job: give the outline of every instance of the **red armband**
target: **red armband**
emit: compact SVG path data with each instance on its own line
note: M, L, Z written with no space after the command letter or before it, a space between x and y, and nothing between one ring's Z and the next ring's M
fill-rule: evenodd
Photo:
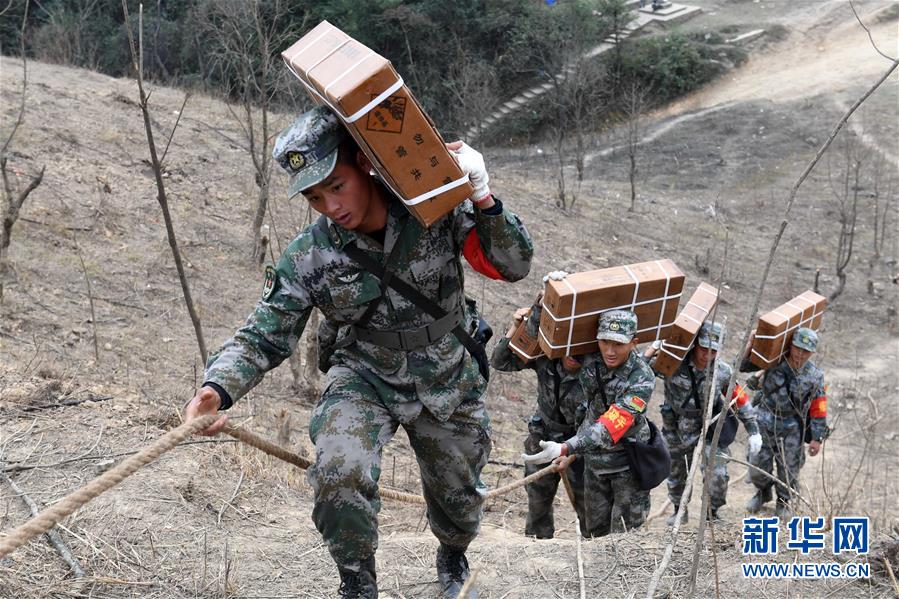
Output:
M605 426L615 444L616 444L633 424L634 420L634 416L629 412L620 408L613 404L597 421Z
M735 384L732 395L731 399L736 401L736 407L739 408L743 407L749 399L749 396L741 385Z
M485 254L476 229L472 229L467 236L463 245L462 254L472 267L476 271L491 279L500 280L505 280L489 260Z
M822 395L813 400L810 406L809 415L812 418L825 418L827 414L827 400L826 395Z

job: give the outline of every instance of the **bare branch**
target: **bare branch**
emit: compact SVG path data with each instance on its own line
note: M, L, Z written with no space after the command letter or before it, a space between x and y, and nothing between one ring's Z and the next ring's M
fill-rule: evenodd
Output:
M27 62L25 42L25 34L27 23L27 19L29 4L29 0L26 0L20 32L20 57L22 61L22 70L23 74L21 100L17 117L10 133L0 150L0 156L5 156L10 145L19 127L24 119L27 83Z
M170 134L161 158L159 163L164 164L167 153L172 140L177 129L181 119L187 102L190 97L190 91L185 96L181 106L178 112L178 116Z
M870 42L872 46L878 54L891 61L895 61L896 58L891 57L880 50L874 41L873 37L869 28L863 23L854 6L852 0L850 0L849 4L856 19L861 26L866 32L869 38Z

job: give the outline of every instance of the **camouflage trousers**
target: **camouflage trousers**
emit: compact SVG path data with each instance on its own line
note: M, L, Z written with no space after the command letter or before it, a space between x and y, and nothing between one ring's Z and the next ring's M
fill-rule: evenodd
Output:
M528 498L528 513L525 526L525 535L534 536L539 539L548 539L554 537L554 515L553 504L561 479L560 474L554 473L542 477L526 486L526 490ZM580 523L582 535L586 533L586 522L583 510L584 502L584 460L580 458L572 463L566 471L566 475L574 493L576 510ZM525 476L532 474L543 468L546 464L529 464L525 467ZM567 493L563 488L563 501L568 503Z
M680 504L686 484L687 476L692 463L694 446L688 448L672 450L671 455L672 461L671 472L667 481L668 495L675 508ZM731 455L729 449L718 447L716 459L711 465L709 479L710 506L714 511L726 504L726 499L729 481L728 464L727 458ZM707 462L710 454L710 447L706 446L704 450ZM685 502L689 503L691 498L687 497Z
M779 430L773 430L766 426L759 426L763 441L759 453L749 461L754 466L772 475L776 465L777 477L791 488L798 489L798 479L800 471L805 461L805 456L803 444L803 431L801 427L783 427ZM754 470L750 470L750 481L760 490L767 489L774 485L778 500L782 502L788 502L791 495L790 489L781 484L777 484L769 478Z
M596 472L602 469L595 464L591 464L591 457L588 453L585 457L584 513L586 522L586 537L600 537L616 532L624 532L639 527L646 520L650 507L650 492L641 489L630 470L609 474L600 474Z
M329 371L329 383L311 417L310 436L316 451L315 463L309 468L307 475L314 492L313 520L337 564L351 564L370 558L378 548L377 517L381 504L378 491L382 450L394 435L401 423L384 405L374 387L361 375L346 367L336 366ZM429 524L433 533L444 544L464 550L475 537L479 528L486 488L480 479L480 474L488 459L491 445L488 419L482 397L478 395L464 400L447 421L441 422L424 408L414 420L402 424L408 436L419 466Z

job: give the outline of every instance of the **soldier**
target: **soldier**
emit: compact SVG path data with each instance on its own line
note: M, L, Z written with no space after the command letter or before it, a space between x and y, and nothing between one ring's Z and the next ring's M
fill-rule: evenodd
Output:
M772 485L777 491L776 515L784 522L791 518L790 491L797 488L798 477L805 460L803 442L808 443L809 456L817 455L828 432L826 417L827 399L823 373L810 359L817 349L820 338L814 330L803 327L796 330L785 358L764 373L760 388L753 401L756 407L763 441L761 449L750 463L757 468L772 475L776 463L778 479L787 485L777 484L756 470L750 470L750 478L757 490L745 507L751 513L757 513L764 504L772 499ZM760 370L748 361L748 352L740 370L746 372ZM754 375L747 383L756 390L759 386L759 377Z
M687 355L676 372L670 378L657 373L664 380L665 400L660 408L663 424L662 431L672 457L672 470L667 482L668 494L676 512L666 520L669 526L673 525L683 494L695 447L699 441L705 411L702 404L708 395L707 367L715 360L720 346L723 328L720 323L707 321L702 324L694 346ZM705 447L706 462L711 464L709 519L718 519L719 508L725 504L729 478L727 465L730 452L728 446L734 440L737 429L732 409L728 407L726 420L720 435L716 459L709 460L710 444ZM735 403L736 414L746 430L750 455L755 455L761 446L762 441L756 420L755 412L747 394L739 384L735 384L730 400ZM713 413L720 414L733 369L722 361L717 361L714 382L716 386ZM653 367L658 346L654 344L643 353ZM710 425L707 435L707 443L711 441L714 424ZM687 518L687 499L683 506L685 522Z
M313 518L341 574L339 597L377 598L375 560L381 451L402 424L419 463L430 528L440 542L437 558L438 578L446 596L456 597L470 572L464 552L478 531L486 489L479 477L491 450L489 420L483 400L487 365L483 347L470 344L478 316L465 308L460 254L493 278L516 281L528 274L533 248L522 222L490 193L482 155L460 142L448 145L476 188L474 196L425 229L372 174L372 166L334 115L324 107L318 107L304 114L277 136L273 157L289 174L289 197L301 194L321 217L290 243L275 267L267 267L262 297L245 325L208 360L204 385L186 407L186 420L229 408L293 351L314 306L338 332L327 363L326 387L310 418L310 437L315 446L315 461L306 474L314 492ZM215 434L227 421L224 415L204 433ZM484 359L476 364L469 351ZM383 267L381 280L372 272Z
M537 409L527 425L529 434L524 443L525 452L531 454L540 453L540 441L562 442L575 435L578 426L583 418L585 397L579 378L584 356L565 356L559 359L550 359L543 355L528 363L521 360L508 348L511 338L517 327L529 311L525 308L516 312L512 326L504 338L500 339L494 349L491 359L492 368L500 371L511 372L529 369L536 371L538 385L537 394ZM548 539L554 536L553 502L560 482L560 474L549 474L527 485L528 511L525 527L525 534L540 539ZM576 460L567 471L566 475L574 493L576 510L580 519L582 534L586 533L586 522L583 511L583 460ZM525 324L528 336L537 337L541 311L539 298L531 309ZM526 463L525 476L538 471L540 467L532 463Z
M653 372L636 352L634 339L637 329L637 317L633 312L625 310L610 310L600 314L598 327L599 353L585 356L579 379L587 399L586 415L576 434L563 443L550 440L538 442L543 451L522 457L526 462L545 463L570 454L584 457L584 509L587 536L601 536L639 527L644 521L650 506L650 492L641 489L629 466L622 439L634 439L646 443L650 438L650 430L645 414L655 383Z

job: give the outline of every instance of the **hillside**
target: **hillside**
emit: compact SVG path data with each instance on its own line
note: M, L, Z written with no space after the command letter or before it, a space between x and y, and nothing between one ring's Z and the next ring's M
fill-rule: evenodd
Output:
M30 197L13 232L10 260L14 268L0 305L0 464L39 465L8 475L40 505L49 505L172 426L203 375L158 207L134 82L50 64L29 62L25 121L18 133L10 161L19 184L46 164L44 182ZM844 3L828 2L824 9L792 14L794 28L782 40L759 43L746 67L647 119L640 154L637 212L628 212L627 156L620 150L622 131L597 132L578 200L567 212L556 207L555 157L547 147L483 148L495 193L525 220L538 249L527 280L510 287L468 273L468 290L499 334L516 308L532 300L546 271L574 271L669 257L686 272L688 293L702 280L723 285L723 307L731 334L722 353L729 362L736 353L789 189L847 107L888 67ZM76 583L49 544L37 539L0 562L0 597L331 597L337 573L311 521L311 492L302 474L245 446L226 441L178 447L66 520L62 534L90 577ZM872 258L873 179L864 181L854 252L846 289L828 311L817 362L829 376L834 433L823 454L806 462L801 483L819 515L870 515L875 554L899 536L899 453L895 448L899 409L892 399L899 388L899 287L891 282L898 269L899 79L895 75L861 107L842 136L852 137L866 166L882 160L877 189L894 191L882 257ZM209 346L216 347L243 321L261 292L262 268L247 261L249 228L256 191L238 127L223 102L194 93L188 101L166 157L170 206ZM489 504L482 533L469 552L482 598L578 596L573 511L558 498L557 540L537 542L522 535L527 498L522 490ZM846 159L838 141L801 189L761 302L768 310L812 286L818 268L823 292L834 289L838 224L832 183ZM742 505L752 492L734 463L728 506L699 567L698 596L715 596L716 563L721 596L749 593L777 596L886 596L890 588L882 570L869 581L751 581L739 576ZM436 544L418 507L384 501L380 523L379 583L383 597L431 597L438 592L433 564ZM633 534L582 542L588 596L642 597L667 542L663 516ZM232 410L232 420L309 456L307 422L317 392L305 385L298 389L284 364ZM484 478L491 488L521 477L519 453L533 403L534 377L526 374L493 376L488 390L495 447ZM276 254L310 219L303 198L287 203L284 180L278 172L271 208ZM415 459L401 430L383 455L382 485L418 493ZM684 597L697 521L693 519L682 534L659 592ZM859 9L882 49L895 51L898 16L886 3L866 2ZM21 87L21 61L3 56L0 83L3 139L15 116ZM165 138L176 120L185 92L156 86L150 99L159 137ZM27 510L5 481L1 483L0 531L27 520ZM700 1L716 26L742 3ZM653 491L653 512L665 502L664 486ZM92 322L84 271L89 278L97 322ZM93 397L93 401L62 408L48 405ZM733 454L743 457L745 437L741 431ZM659 384L649 413L658 420Z

